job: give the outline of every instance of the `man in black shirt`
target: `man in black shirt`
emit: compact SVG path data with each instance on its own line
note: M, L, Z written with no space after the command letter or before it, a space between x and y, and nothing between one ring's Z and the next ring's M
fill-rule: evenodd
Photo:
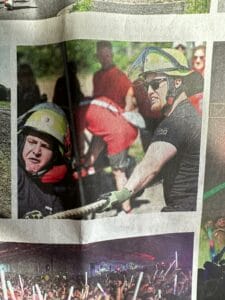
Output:
M191 211L196 210L196 205L199 165L201 122L200 116L188 100L188 96L200 91L203 86L203 80L191 70L188 67L186 59L182 53L175 49L162 49L150 46L142 58L144 62L142 77L143 75L145 82L148 91L148 96L149 108L153 112L161 112L164 118L154 132L151 143L142 161L137 165L127 183L121 191L115 191L101 198L109 200L106 209L124 201L134 195L148 184L160 173L162 174L164 195L166 205L161 211ZM199 83L199 87L195 87Z

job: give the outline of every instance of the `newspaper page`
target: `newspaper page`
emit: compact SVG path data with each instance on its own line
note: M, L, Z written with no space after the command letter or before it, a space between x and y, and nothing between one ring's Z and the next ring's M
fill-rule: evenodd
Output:
M225 210L223 200L225 186L224 169L224 73L225 67L224 0L109 0L6 0L0 2L0 132L1 136L0 161L1 168L0 185L0 299L157 299L224 299Z

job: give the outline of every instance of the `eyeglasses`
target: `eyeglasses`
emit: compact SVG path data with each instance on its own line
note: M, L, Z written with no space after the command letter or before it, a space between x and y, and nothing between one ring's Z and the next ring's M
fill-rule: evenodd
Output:
M166 76L165 78L160 78L154 79L148 82L147 80L146 85L147 89L150 85L151 86L153 90L157 90L162 82L167 81L167 80Z
M204 60L205 57L203 56L194 56L194 58L193 56L194 60L201 59L199 60Z

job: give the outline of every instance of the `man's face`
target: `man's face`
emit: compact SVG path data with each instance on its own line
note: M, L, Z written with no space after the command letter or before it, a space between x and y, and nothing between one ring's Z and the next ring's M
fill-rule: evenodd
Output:
M36 136L31 135L27 135L25 140L24 149L23 147L22 157L24 161L26 171L32 174L34 174L41 170L43 168L49 163L53 156L53 146L50 140L44 139L41 138Z
M205 66L205 53L204 49L198 49L194 52L193 57L192 66L195 71L202 72L204 70Z
M112 64L112 50L106 47L101 48L97 49L97 58L102 66L103 68L108 66L108 65Z
M148 97L150 101L151 107L151 111L154 112L160 112L166 104L166 98L168 90L168 86L167 79L164 75L160 76L155 74L150 74L146 79L148 83Z

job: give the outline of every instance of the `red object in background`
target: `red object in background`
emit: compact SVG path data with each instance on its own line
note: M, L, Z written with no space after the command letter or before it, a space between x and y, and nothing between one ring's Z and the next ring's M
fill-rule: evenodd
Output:
M190 96L189 95L189 100L190 102L195 108L199 114L202 114L202 106L203 96L203 92Z
M94 97L94 98L104 96L108 98L112 99L113 102L118 104L121 108L125 108L126 103L125 102L125 98L130 87L132 87L132 84L126 75L120 70L115 66L112 66L112 67L106 70L101 69L95 73L93 81L94 89L93 93Z
M72 173L74 174L72 175L74 180L78 180L79 178L83 178L87 176L92 175L96 173L95 170L96 169L92 166L91 166L87 168L83 168L83 166L80 171L76 171Z

